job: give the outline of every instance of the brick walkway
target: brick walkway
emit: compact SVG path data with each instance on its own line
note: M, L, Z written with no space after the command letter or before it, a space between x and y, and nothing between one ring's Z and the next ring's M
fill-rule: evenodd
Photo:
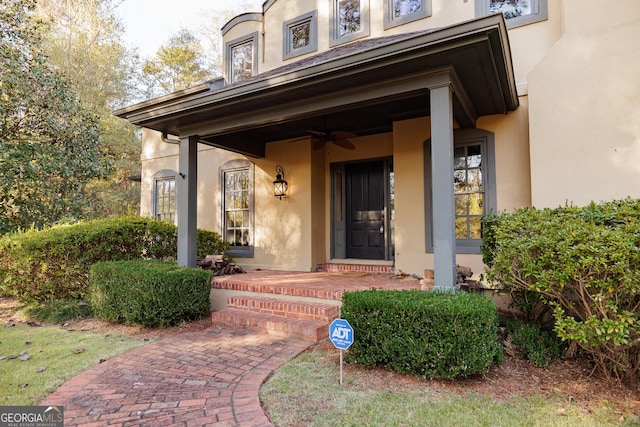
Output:
M65 426L272 426L261 407L258 395L259 389L270 373L306 349L310 343L292 339L228 328L212 328L205 331L180 335L149 344L113 358L73 378L39 404L44 405L64 405Z

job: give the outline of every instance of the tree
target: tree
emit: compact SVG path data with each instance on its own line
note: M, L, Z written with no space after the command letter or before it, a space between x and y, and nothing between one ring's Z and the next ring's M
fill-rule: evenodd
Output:
M135 79L130 79L139 63L135 52L127 50L123 42L124 26L116 16L113 0L38 0L37 13L48 25L49 30L44 37L46 53L54 65L68 77L83 103L93 110L105 108L113 109L124 105L132 99L135 91Z
M44 36L44 50L55 68L66 75L83 104L99 117L102 153L113 166L113 172L107 180L93 180L87 188L93 209L92 216L101 217L138 210L140 198L139 186L126 179L139 171L141 146L134 127L126 121L113 116L112 109L126 104L137 98L138 81L140 61L136 52L126 48L123 41L124 27L115 14L114 0L38 0L37 12L39 17L48 24L48 30Z
M187 88L203 82L212 77L212 73L206 69L202 54L202 48L198 39L188 30L184 28L170 38L168 42L157 51L155 58L146 61L143 67L143 73L150 78L150 95L155 96L164 94Z
M227 9L221 12L211 13L208 17L208 24L199 28L198 32L201 36L204 42L205 47L203 55L209 70L216 76L221 76L223 69L223 59L224 55L221 28L234 17L244 12L258 12L262 10L263 0L245 0L235 4L233 8Z
M105 177L109 171L109 166L100 150L100 131L97 118L82 106L66 78L51 67L42 49L44 25L34 18L35 0L0 0L0 233L33 226L39 227L65 219L79 219L90 209L85 190L90 179Z

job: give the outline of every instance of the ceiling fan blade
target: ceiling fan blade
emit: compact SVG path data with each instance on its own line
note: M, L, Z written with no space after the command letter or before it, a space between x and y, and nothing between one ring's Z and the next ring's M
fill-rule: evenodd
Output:
M307 130L307 133L316 137L322 138L326 138L328 135L328 133L320 131L311 130Z
M337 139L332 139L332 142L337 145L343 148L350 150L352 150L356 148L354 144L352 142L345 138L335 138Z

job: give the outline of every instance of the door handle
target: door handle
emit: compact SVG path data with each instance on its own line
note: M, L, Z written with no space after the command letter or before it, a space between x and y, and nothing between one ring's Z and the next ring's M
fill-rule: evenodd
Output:
M384 225L381 225L379 230L380 234L383 234L384 232Z

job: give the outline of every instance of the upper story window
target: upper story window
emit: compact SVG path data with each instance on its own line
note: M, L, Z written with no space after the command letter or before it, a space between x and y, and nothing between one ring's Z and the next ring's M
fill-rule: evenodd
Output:
M386 2L384 13L384 28L387 29L430 16L431 16L431 0L385 0Z
M511 28L536 22L547 19L547 0L476 0L476 16L483 16L494 13L501 13L504 15L508 28Z
M257 32L248 37L237 39L226 44L225 52L227 67L227 79L229 83L233 83L244 80L257 74Z
M370 35L369 24L369 0L330 0L332 3L332 23L331 46L351 41Z
M314 11L285 22L284 27L284 59L287 59L317 50L317 13Z

